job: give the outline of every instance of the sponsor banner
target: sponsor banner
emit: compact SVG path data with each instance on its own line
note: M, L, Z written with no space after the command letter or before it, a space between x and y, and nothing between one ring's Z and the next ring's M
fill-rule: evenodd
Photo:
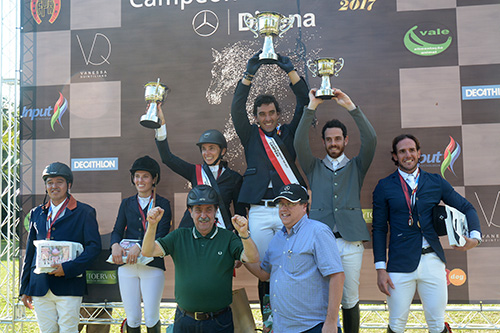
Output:
M421 167L426 171L441 175L469 199L477 209L483 229L483 246L487 251L500 247L499 216L495 212L498 183L489 188L468 183L464 179L464 160L481 168L481 160L471 161L463 126L482 123L498 124L498 101L494 90L500 69L498 62L473 66L460 66L458 54L472 51L479 62L496 46L462 48L457 41L457 33L481 36L482 31L469 27L460 29L456 8L398 11L395 2L376 0L343 0L335 3L325 0L294 1L274 0L270 9L269 0L110 0L106 1L22 0L21 67L24 83L20 93L20 124L22 140L22 207L25 212L42 202L44 190L39 184L41 171L48 162L57 159L70 164L76 178L71 192L96 208L103 245L107 250L121 199L137 193L130 183L130 165L140 156L149 155L161 163L154 140L154 131L138 125L146 109L144 84L160 80L170 88L162 107L167 122L169 147L176 156L194 165L202 161L196 142L206 129L219 129L229 142L224 159L232 169L242 174L246 171L244 152L231 120L230 110L232 95L250 57L263 47L263 36L255 37L245 23L244 16L267 10L278 10L282 15L294 17L293 27L282 36L272 38L275 51L290 58L300 76L304 77L310 88L318 88L322 80L308 72L306 62L322 57L342 57L346 64L337 77L330 78L333 87L341 89L361 108L376 130L378 147L361 191L361 204L366 224L372 223L372 193L378 181L396 169L390 155L392 138L402 133L413 133L421 142ZM281 106L280 123L292 121L295 102L288 76L275 64L265 64L260 67L252 83L247 108L252 123L252 105L257 94L275 94ZM360 153L359 135L352 117L333 101L325 101L316 112L317 124L310 128L311 153L322 159L325 154L320 132L326 121L336 118L347 125L350 140L345 153L351 159ZM456 251L447 250L451 300L467 300L470 285L476 284L466 263L471 254L478 255L476 271L483 271L490 259L475 249L455 257ZM175 214L171 225L177 225L185 210L185 194L191 186L185 179L162 165L162 176L157 188L159 194L169 199ZM377 290L371 242L367 242L363 267L361 299L383 301L386 297ZM92 284L91 296L95 299L114 299L104 294L109 283L108 267L91 268L97 284ZM235 281L248 289L251 299L255 299L255 278L242 279L245 274L239 270ZM473 148L491 161L500 159L500 152L477 145ZM173 282L167 279L164 298L173 298ZM494 16L494 6L479 6L473 8L489 7L486 12ZM468 102L464 99L486 99L491 100Z
M93 171L114 170L118 170L118 158L89 158L71 159L71 167L72 171Z
M500 85L485 85L483 86L466 86L462 87L462 100L488 99L500 99Z

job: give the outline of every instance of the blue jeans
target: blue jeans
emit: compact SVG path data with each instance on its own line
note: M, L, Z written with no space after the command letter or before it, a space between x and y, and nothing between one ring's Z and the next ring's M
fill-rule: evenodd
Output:
M184 313L178 307L176 310L174 325L174 333L210 333L214 332L223 333L234 333L234 328L232 314L231 309L221 314L216 317L205 320L198 321Z

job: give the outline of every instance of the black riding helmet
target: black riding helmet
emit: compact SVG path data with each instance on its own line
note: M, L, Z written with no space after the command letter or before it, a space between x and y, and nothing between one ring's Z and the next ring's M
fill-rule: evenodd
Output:
M219 202L218 199L218 195L216 191L211 186L205 185L197 185L188 193L187 200L187 207L190 208L196 205L205 205L205 204L218 206Z
M213 129L205 131L202 135L201 134L199 141L195 144L200 148L200 152L203 144L215 144L219 146L221 151L218 157L215 162L210 165L214 165L218 163L222 157L222 151L225 147L227 150L227 142L224 136L220 131Z
M139 159L135 160L130 170L131 176L131 181L133 185L134 183L133 179L136 171L146 171L150 173L154 180L156 177L155 183L154 185L158 184L160 180L160 167L158 163L152 158L147 155L146 156L138 158Z
M66 164L59 162L55 162L46 166L42 173L42 178L44 182L45 182L47 178L60 176L66 179L66 180L68 184L72 184L73 182L73 174L71 170Z

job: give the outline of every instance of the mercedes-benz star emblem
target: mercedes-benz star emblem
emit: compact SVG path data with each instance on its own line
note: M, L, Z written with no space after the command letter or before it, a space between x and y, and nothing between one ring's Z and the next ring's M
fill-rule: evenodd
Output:
M192 22L193 29L198 36L207 37L213 34L217 31L219 24L219 20L217 16L213 11L207 10L202 10L195 15Z

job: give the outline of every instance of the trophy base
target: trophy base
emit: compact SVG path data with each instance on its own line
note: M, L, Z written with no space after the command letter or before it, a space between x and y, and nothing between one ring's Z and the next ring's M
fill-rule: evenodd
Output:
M331 99L336 96L333 89L321 89L317 91L315 95L316 97L324 100L328 100Z
M259 56L259 60L260 60L262 64L276 64L278 59L278 55L275 53L261 53Z
M157 117L153 117L156 119L152 119L148 117L146 116L148 115L143 115L140 120L140 124L146 128L157 129L161 127L161 122L159 118Z

